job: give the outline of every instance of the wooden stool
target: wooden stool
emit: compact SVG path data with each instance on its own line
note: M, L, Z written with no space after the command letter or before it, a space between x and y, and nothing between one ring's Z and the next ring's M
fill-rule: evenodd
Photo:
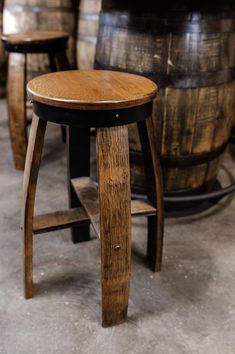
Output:
M7 91L8 105L9 127L15 167L20 170L24 169L27 146L27 132L26 109L26 76L27 54L32 53L47 53L49 58L50 66L51 71L64 70L69 69L69 64L65 52L69 35L64 32L41 32L25 32L14 34L3 35L2 39L5 45L5 49L9 52L8 67L8 87Z
M131 261L131 215L148 216L148 242L147 257L152 270L160 271L162 259L163 233L163 203L161 173L153 136L150 116L152 111L152 101L156 94L157 89L155 84L148 79L139 76L123 73L108 71L64 71L41 76L30 81L27 87L29 96L33 103L34 116L31 128L24 175L24 185L22 215L22 225L24 237L24 248L25 296L30 299L33 295L33 271L32 256L33 234L47 232L52 230L91 223L101 241L102 299L103 326L115 325L123 322L127 315ZM91 127L96 127L98 172L98 189L89 176L82 175L86 168L81 167L80 178L70 178L72 169L69 169L69 184L76 194L79 200L80 206L66 210L44 215L34 216L34 208L36 187L47 121L69 126L70 131L75 130L81 139L77 146L78 155L82 159L77 161L77 165L87 165L84 136ZM128 129L127 124L138 122L138 124L146 165L147 178L151 187L148 193L149 201L131 200L129 158ZM70 152L70 140L67 138L68 150Z

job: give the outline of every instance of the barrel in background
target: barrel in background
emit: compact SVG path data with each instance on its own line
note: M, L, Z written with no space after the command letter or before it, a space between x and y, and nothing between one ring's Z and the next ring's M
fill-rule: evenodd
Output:
M5 34L31 30L40 30L65 31L69 33L70 35L67 54L72 67L76 67L76 43L77 21L77 1L69 0L5 0L3 15L3 30ZM27 56L28 62L28 78L31 78L41 73L49 71L49 62L46 54L32 54Z
M128 9L123 1L121 9L120 2L104 0L101 15L96 57L96 67L108 69L126 71L144 75L154 80L159 85L159 93L155 102L153 115L155 136L158 148L161 154L163 169L165 191L169 193L184 193L202 190L216 180L222 154L228 142L235 113L235 14L234 7L225 1L219 11L213 13L206 11L194 11L184 2L183 11L167 9L162 10L152 2L148 10L148 4L129 5ZM145 182L140 145L135 127L131 127L130 132L132 176L132 184L136 192L143 192L143 186Z
M77 64L78 68L83 69L89 69L93 68L94 64L96 46L97 40L99 20L99 15L101 7L101 0L81 0L79 8L79 16L77 42Z

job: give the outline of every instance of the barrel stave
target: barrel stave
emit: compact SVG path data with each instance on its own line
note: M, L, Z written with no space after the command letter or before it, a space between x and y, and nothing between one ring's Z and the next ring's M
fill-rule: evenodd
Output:
M80 0L79 13L78 27L77 40L77 64L78 68L83 69L92 69L94 66L95 53L97 40L98 31L99 23L99 15L101 7L101 0Z

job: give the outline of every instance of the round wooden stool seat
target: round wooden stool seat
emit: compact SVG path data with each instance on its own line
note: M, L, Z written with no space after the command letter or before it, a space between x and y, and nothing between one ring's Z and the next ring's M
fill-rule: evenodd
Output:
M47 120L66 125L83 125L96 127L121 125L139 121L146 117L151 108L151 102L156 95L157 87L155 83L150 80L140 76L125 73L99 70L81 71L76 70L52 73L40 76L30 81L27 86L28 94L29 98L35 103L34 108L35 113ZM76 110L81 110L84 112L78 115ZM102 114L96 112L102 110ZM63 113L66 108L66 115Z
M69 36L69 34L65 32L51 31L25 31L27 32L22 32L11 34L5 34L1 36L2 40L5 44L6 50L10 52L33 53L44 52L48 52L61 49L61 50L65 50L67 45L67 41Z

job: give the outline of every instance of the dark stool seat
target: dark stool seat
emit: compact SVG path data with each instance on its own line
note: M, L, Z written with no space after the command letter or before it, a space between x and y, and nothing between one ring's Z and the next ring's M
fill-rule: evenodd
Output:
M148 239L147 256L150 268L157 271L161 270L163 239L163 204L161 171L151 126L151 118L152 101L156 95L157 87L151 80L138 76L119 72L95 71L67 71L48 74L35 78L27 86L29 98L33 101L33 109L34 113L27 153L24 177L24 190L22 222L25 250L24 254L25 286L26 299L33 296L33 271L32 256L33 234L69 227L78 228L80 235L87 232L87 224L91 224L100 239L101 245L102 297L103 326L115 325L124 321L127 315L131 261L131 215L148 216ZM70 200L70 208L66 210L38 216L34 216L34 208L37 178L40 164L47 121L67 125L68 133L68 181ZM149 182L148 201L138 200L131 200L128 131L128 123L137 123L146 163L146 172ZM98 175L98 188L89 176L89 130L96 127Z
M69 34L65 32L47 31L27 31L18 33L10 34L6 34L2 35L2 40L5 44L5 49L10 52L25 53L41 53L45 52L46 53L55 51L64 51L67 47L67 42Z
M27 61L27 54L38 53L45 53L48 55L51 71L64 70L69 69L69 63L65 53L69 36L69 34L64 32L46 31L30 31L18 33L2 35L2 41L4 42L5 48L9 53L8 64L8 78L7 93L8 111L10 135L12 147L15 166L17 169L24 170L27 143L26 99L26 83Z

